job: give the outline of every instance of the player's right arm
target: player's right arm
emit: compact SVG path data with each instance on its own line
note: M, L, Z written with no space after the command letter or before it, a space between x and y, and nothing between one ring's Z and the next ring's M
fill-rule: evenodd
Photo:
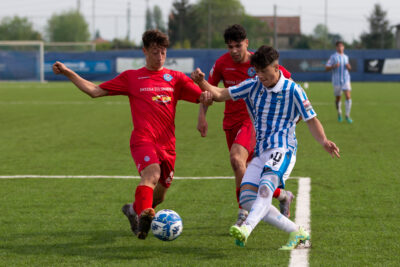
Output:
M325 67L326 71L331 71L331 70L336 68L339 67L340 64L336 62L334 55L332 55L329 59Z
M57 62L53 64L53 71L56 75L61 74L65 76L77 87L83 92L94 98L108 95L108 91L101 88L97 85L89 81L84 79L72 70L67 67L62 63L58 61Z
M221 102L232 99L227 88L220 88L212 85L208 83L205 79L205 75L198 67L193 73L192 71L191 77L193 81L197 83L203 92L203 96L207 99L208 95L209 96L206 92L210 92L214 101Z

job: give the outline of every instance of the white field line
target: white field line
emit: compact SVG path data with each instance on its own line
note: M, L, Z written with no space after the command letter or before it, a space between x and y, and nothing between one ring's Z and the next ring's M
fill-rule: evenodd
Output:
M298 179L298 192L296 202L296 213L295 224L302 226L311 234L310 215L311 215L310 208L310 199L311 183L311 179L306 177ZM290 259L289 263L289 267L308 267L309 265L308 256L310 248L305 248L303 249L296 249L291 251Z
M114 179L112 178L119 179L140 179L140 176L118 176L96 175L0 175L0 179L27 179L25 178L34 179L38 179L42 178L49 179L68 179L66 178L75 179ZM206 176L202 177L174 177L174 180L223 180L227 179L230 180L235 178L232 176ZM291 177L288 179L302 179L305 177Z

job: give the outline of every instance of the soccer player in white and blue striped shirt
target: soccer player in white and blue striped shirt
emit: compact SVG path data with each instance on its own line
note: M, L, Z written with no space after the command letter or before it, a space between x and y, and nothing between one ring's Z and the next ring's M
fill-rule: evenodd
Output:
M240 227L235 225L230 228L231 235L235 237L237 245L244 246L251 232L261 220L269 223L290 234L288 243L280 249L287 250L293 249L300 243L310 239L309 234L302 228L281 214L272 204L273 193L278 186L284 188L285 181L294 166L297 144L295 133L296 123L300 116L307 124L312 135L331 155L339 157L339 149L334 143L326 138L323 128L305 93L300 86L284 77L280 71L278 61L279 55L276 50L268 46L261 46L251 57L251 64L255 67L257 75L255 78L246 80L238 85L227 88L220 88L210 85L204 78L204 73L198 68L192 74L192 78L200 87L204 91L201 98L201 102L206 102L211 98L216 101L220 101L244 99L256 131L257 140L254 157L248 166L241 184L240 205L251 212Z
M336 98L335 106L336 106L338 114L338 121L342 123L341 97L342 92L344 92L346 98L345 102L346 120L349 124L353 122L350 116L352 102L351 97L351 90L350 77L349 70L351 70L351 65L350 65L348 56L344 54L344 46L343 42L339 41L335 43L337 52L331 55L326 65L326 71L332 71L332 81L334 89L334 94Z

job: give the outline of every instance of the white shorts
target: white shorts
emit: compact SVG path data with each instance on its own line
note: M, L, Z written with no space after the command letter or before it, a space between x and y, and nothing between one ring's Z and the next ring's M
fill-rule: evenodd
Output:
M348 82L342 85L334 85L334 95L337 96L341 96L342 92L342 91L346 91L347 90L351 91L351 86L350 82Z
M248 184L258 187L260 182L261 177L266 173L271 172L279 176L280 183L279 188L285 188L285 182L288 178L294 167L296 160L296 155L291 151L284 148L273 148L265 151L258 157L254 157L250 163L247 168L244 176L242 180L241 186Z

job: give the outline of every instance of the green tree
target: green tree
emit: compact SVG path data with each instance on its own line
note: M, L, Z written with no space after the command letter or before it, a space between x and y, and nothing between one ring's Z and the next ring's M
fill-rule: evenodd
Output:
M75 10L70 10L72 11L67 11L60 14L55 14L48 20L46 29L47 35L49 40L55 42L85 42L90 40L90 36L89 29L88 25L81 13Z
M386 18L388 12L384 11L380 4L375 4L374 8L367 20L368 20L369 24L369 33L364 33L360 36L361 42L365 48L374 49L382 49L393 48L394 40L394 36L391 30L389 21Z
M189 4L189 0L175 0L172 5L172 9L169 16L168 25L168 33L172 47L177 48L190 48L195 42L198 37L197 32L198 27L197 27L193 5Z
M29 19L22 17L15 16L13 17L7 17L3 19L0 24L0 40L41 40L42 38L41 34L33 29L32 23L27 20Z
M272 33L267 24L267 23L263 22L257 18L250 16L245 14L242 19L241 24L246 30L248 41L249 39L249 48L252 49L258 49L261 45L270 44L271 42Z
M157 5L155 5L153 9L153 17L154 27L159 30L165 33L167 32L166 26L162 16L162 12L161 8Z
M230 25L241 22L245 14L244 8L239 0L200 0L194 7L195 13L193 18L197 25L198 37L195 42L195 46L201 48L224 48L225 46L223 35L224 30Z

